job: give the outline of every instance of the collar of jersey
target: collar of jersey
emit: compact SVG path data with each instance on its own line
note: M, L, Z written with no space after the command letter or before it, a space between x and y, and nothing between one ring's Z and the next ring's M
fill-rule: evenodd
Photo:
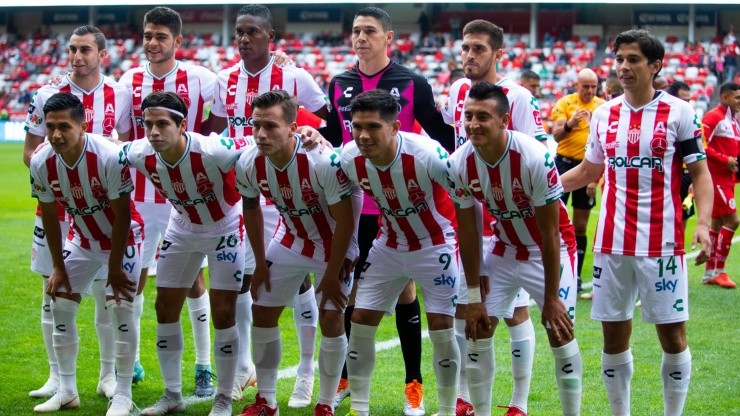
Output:
M81 92L86 95L90 95L91 94L98 89L104 84L105 80L105 76L101 74L101 79L100 83L91 90L87 91L82 88L73 82L70 75L68 74L67 73L66 78L71 87L75 88Z
M507 156L513 140L514 140L513 135L511 130L506 130L508 139L506 148L500 157L495 163L491 164L486 161L478 152L473 146L473 149L477 157L486 165L492 168L496 168Z
M386 171L391 168L398 159L401 152L403 137L399 132L396 136L398 140L398 145L396 154L393 160L387 165L381 166L373 164L375 163L370 162L377 170L382 171Z
M67 169L72 170L76 168L80 163L80 162L83 158L85 156L89 138L87 134L85 134L85 142L81 153L77 160L71 165L72 166L68 165L67 164L61 156L58 156L58 158L61 162Z
M166 166L170 168L176 168L188 155L190 150L192 138L188 132L185 132L186 142L186 148L181 157L177 162L171 165L162 158L159 152L156 152L157 156L162 163Z
M242 71L243 72L249 76L257 76L263 72L267 69L271 67L274 62L274 58L272 55L267 65L255 73L251 73L246 69L244 65L244 61L242 60L240 64L240 67Z
M179 63L181 63L177 60L176 59L175 64L175 65L172 70L171 70L167 73L161 77L158 77L151 72L150 69L150 63L147 63L145 69L147 73L155 79L160 80L165 79L173 73L179 68Z
M283 168L279 168L273 164L269 158L270 157L266 157L266 159L274 169L281 172L285 171L288 167L290 167L295 159L299 149L301 146L301 140L299 135L294 134L294 138L296 139L296 143L293 154L291 158L288 162Z
M649 107L655 103L662 96L664 92L660 90L656 90L656 92L654 95L652 100L644 105L638 108L634 108L633 106L628 103L624 94L622 96L622 100L625 105L628 108L633 112L639 112L648 107Z

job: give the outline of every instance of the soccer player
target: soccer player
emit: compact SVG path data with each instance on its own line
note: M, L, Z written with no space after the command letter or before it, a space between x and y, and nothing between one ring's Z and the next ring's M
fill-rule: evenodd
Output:
M311 75L303 69L292 66L279 67L270 53L270 44L275 38L271 11L263 5L253 4L242 7L238 12L235 24L236 41L242 61L219 72L210 119L211 127L215 132L227 128L229 138L252 135L252 102L257 96L275 89L283 89L296 98L298 103L322 119L326 118L326 97ZM294 302L294 318L298 329L301 357L293 394L289 403L289 407L304 407L310 404L314 381L314 369L313 360L318 312L313 289L310 284L305 286ZM233 395L235 399L241 399L241 389L253 383L252 372L254 368L249 351L249 325L252 320L251 309L252 300L249 291L250 278L245 280L237 302L237 320L243 345L239 355L240 363ZM266 234L273 234L277 228L279 213L270 205L264 205L263 212Z
M540 76L536 73L530 70L526 70L521 73L519 81L520 85L527 89L534 97L538 97L540 94Z
M463 67L466 77L452 85L447 103L441 112L447 122L454 125L456 138L456 146L459 147L467 141L463 115L466 97L471 85L485 81L501 86L504 90L511 107L508 128L536 138L544 143L547 138L541 122L541 116L537 101L528 90L509 79L498 74L496 66L503 53L503 30L494 24L484 20L475 20L465 25L463 32L462 55ZM520 412L526 413L533 365L535 342L534 326L529 316L528 306L530 302L529 294L523 289L518 296L513 316L504 319L509 330L514 383L509 409L509 416L516 415ZM465 306L467 302L467 292L465 288L465 279L460 279L460 290L455 319L455 333L460 351L466 351L465 322ZM473 410L469 400L465 369L466 362L462 362L460 368L460 399L457 404L459 414ZM483 230L486 239L492 238L494 231L487 225ZM490 224L493 219L487 212L482 212L485 223ZM484 286L488 279L484 279Z
M693 201L693 188L691 182L691 176L684 165L683 170L680 192L680 197L682 202L682 216L684 232L685 232L688 218L694 215L695 211ZM675 81L670 84L666 90L671 95L681 99L686 102L689 102L691 98L691 91L689 85L681 81ZM706 263L708 265L713 262L711 257ZM710 227L710 239L712 236L712 230ZM713 257L714 257L715 252L713 248Z
M51 399L33 408L38 414L80 407L76 378L76 364L79 346L76 318L82 295L88 294L99 271L107 276L105 295L107 312L113 327L115 362L117 372L114 393L106 416L128 416L132 409L131 388L136 346L138 338L132 303L140 270L141 219L129 199L133 186L128 168L119 156L119 149L103 137L87 133L86 111L82 102L72 93L61 92L48 97L43 108L45 131L50 144L32 157L30 166L32 195L39 200L41 215L53 268L49 276L45 291L51 298L51 312L53 319L53 347L58 363L59 387ZM55 204L60 204L71 217L70 231L64 244Z
M735 288L736 284L723 269L731 247L733 236L738 227L738 218L734 194L736 174L738 166L740 131L735 115L740 111L740 85L728 81L720 86L720 103L713 109L705 114L702 121L704 137L707 141L706 150L708 166L714 189L714 198L711 224L709 233L712 244L712 255L706 263L702 283L706 285L718 285L724 288Z
M412 278L421 286L433 350L433 367L437 380L440 414L455 414L460 356L454 334L453 320L459 275L456 257L456 244L454 208L446 192L451 186L447 164L448 153L438 142L413 133L399 132L398 101L385 89L375 89L354 97L350 105L354 141L346 144L341 154L342 166L352 182L361 187L380 209L382 217L380 234L374 241L361 275L356 294L347 356L351 409L361 416L369 415L370 382L375 362L375 334L383 315L392 311L400 293Z
M687 344L685 322L688 318L688 287L683 230L677 217L681 203L678 193L681 179L681 159L686 164L693 181L697 210L697 224L693 238L694 246L698 240L703 246L694 263L703 264L712 252L708 229L712 204L712 185L701 140L701 127L697 117L688 103L652 87L652 81L661 68L665 48L655 36L644 30L628 30L615 37L616 70L625 93L601 106L593 113L585 159L561 177L565 191L571 191L594 181L603 171L605 183L594 244L594 293L591 317L602 322L603 335L602 374L612 413L618 415L630 415L630 384L633 372L633 360L629 342L635 301L639 293L643 321L655 324L663 354L661 371L666 415L681 415L688 390L691 372L691 354Z
M132 167L145 174L148 180L155 184L157 191L168 199L173 206L161 249L157 270L157 297L155 306L157 314L157 353L165 388L164 395L152 406L142 410L142 415L161 415L176 411L183 411L185 407L181 391L181 361L183 350L183 336L179 317L187 293L192 286L203 261L207 255L210 274L210 298L213 323L215 328L214 353L218 373L217 390L210 416L231 415L231 396L240 339L235 323L235 303L243 278L245 255L242 227L241 200L235 188L233 167L240 153L235 151L250 144L242 139L221 138L215 135L208 137L187 130L187 107L183 99L174 92L152 92L141 103L147 140L135 140L123 148L127 161Z
M525 134L505 129L509 122L509 104L503 88L487 82L479 82L472 86L465 103L464 126L469 140L450 157L452 175L459 195L468 196L467 201L460 203L457 213L459 229L460 253L467 281L468 298L466 334L473 341L468 343L466 368L470 395L476 416L491 415L491 396L495 367L493 347L493 336L500 316L512 316L516 297L522 288L527 290L539 306L555 360L555 372L563 415L580 415L582 362L573 327L576 303L574 269L575 244L572 226L560 197L563 191L553 159L547 148ZM494 219L495 239L485 248L484 271L480 271L481 224L476 220L475 201L483 203ZM491 278L490 291L483 303L480 276ZM526 410L514 411L510 408L507 414L524 415Z
M585 68L579 72L575 92L559 99L553 108L552 117L554 121L553 136L558 145L555 157L555 161L558 171L561 175L579 164L583 160L592 112L605 101L596 95L598 87L598 77L591 69ZM590 190L585 187L572 191L573 220L578 250L578 292L582 291L582 284L581 277L587 244L587 228L591 210L595 205L595 191L596 183L589 184ZM565 192L561 198L567 204L572 192Z
M387 12L376 7L367 7L358 11L354 18L351 37L353 49L358 57L358 62L353 68L336 76L331 80L328 92L331 104L326 128L320 131L337 147L353 140L352 133L352 116L349 110L351 100L364 91L379 88L390 92L398 101L401 108L398 118L401 130L411 132L416 119L426 133L450 151L454 149L452 128L444 122L436 106L431 87L426 79L389 58L387 50L394 38L390 17ZM405 392L404 415L417 416L425 414L423 398L423 383L421 371L421 330L420 307L412 279L401 293L395 308L396 324L405 365ZM355 286L359 281L360 273L379 229L379 210L369 197L365 197L361 213L358 235L359 239L360 257L355 268ZM336 408L349 393L347 375L345 367L335 403ZM350 319L354 305L352 296L345 315L345 329L349 338L351 332Z
M94 26L81 26L74 30L68 43L68 56L72 71L57 83L43 86L36 92L29 107L25 128L24 162L28 167L33 151L44 141L45 127L43 108L47 100L54 94L61 92L71 92L82 101L85 110L86 132L109 137L117 133L118 137L125 140L131 128L129 115L131 103L128 91L101 73L101 63L107 56L105 36ZM114 354L115 350L114 330L105 307L105 275L101 276L92 283L92 292L95 303L95 326L99 343L100 369L97 393L108 398L113 396L115 388ZM30 397L51 397L59 386L58 364L54 354L52 338L53 329L49 295L44 295L41 314L42 332L50 368L49 378L42 387L29 393ZM52 271L52 261L45 238L45 233L41 220L41 212L37 209L32 250L31 270L42 275L46 280ZM59 209L59 222L64 236L69 226L60 205Z
M356 241L353 241L354 219L350 183L340 166L339 155L329 150L316 149L309 151L302 147L296 132L297 103L291 95L281 89L265 93L254 99L252 113L254 137L257 147L244 152L236 164L237 187L243 196L245 222L248 236L255 254L256 266L251 288L253 299L253 355L259 381L256 402L246 407L241 414L247 416L279 414L276 397L277 377L282 348L278 321L284 307L292 301L307 273L314 273L317 285L316 296L320 299L319 318L323 336L319 358L320 394L313 414L317 416L333 416L332 406L347 348L342 315L351 287L350 269L357 256ZM264 247L264 230L259 200L260 193L281 212L280 226L268 246ZM351 242L354 248L348 253Z
M143 49L148 62L145 66L129 69L118 81L130 91L132 100L131 115L134 126L131 140L146 139L142 102L147 95L154 91L172 91L180 95L190 108L187 119L187 131L210 133L203 116L203 109L206 103L212 101L216 79L215 74L205 68L176 60L175 54L182 42L182 21L178 12L166 7L156 7L144 14L143 29ZM143 268L139 281L138 293L134 302L138 320L143 312L144 298L143 291L149 268L156 266L156 253L162 236L165 232L172 207L165 197L156 191L155 185L146 179L146 174L133 169L135 188L133 199L144 221L146 237L142 251ZM205 289L204 273L201 268L187 297L188 308L193 334L196 357L195 366L195 396L213 396L212 372L210 357L210 305L208 293ZM137 352L135 382L144 378L144 370L139 361Z

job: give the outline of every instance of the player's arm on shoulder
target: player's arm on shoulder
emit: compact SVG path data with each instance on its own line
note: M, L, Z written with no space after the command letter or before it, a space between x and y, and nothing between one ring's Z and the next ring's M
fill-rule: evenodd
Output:
M201 126L201 130L202 134L207 135L213 133L220 134L227 128L228 124L226 117L217 116L212 111L208 118L202 122Z
M454 151L455 147L455 139L454 128L444 120L441 113L437 107L430 84L421 76L414 77L414 116L427 134L441 144L449 151Z
M43 136L39 136L30 132L26 132L24 143L23 157L23 161L26 166L30 167L31 158L34 154L39 146L44 143L45 137Z

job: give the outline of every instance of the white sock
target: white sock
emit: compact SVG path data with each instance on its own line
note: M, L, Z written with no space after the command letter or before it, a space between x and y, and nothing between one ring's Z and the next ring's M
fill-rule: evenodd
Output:
M293 307L293 315L300 346L300 360L296 374L309 377L313 377L314 373L314 357L316 336L318 319L318 309L315 297L315 291L312 285L305 293L296 295Z
M282 346L279 327L265 328L252 327L253 358L258 381L258 393L266 400L269 407L274 408L277 404L276 396L277 382L277 375L281 357L282 350Z
M351 405L351 409L360 412L369 413L369 400L371 379L376 360L375 341L375 337L378 327L359 324L352 321L346 361L349 383Z
M454 328L429 331L430 339L432 343L433 351L433 368L436 376L440 413L445 414L449 413L454 415L456 407L457 392L459 372L460 353L455 339Z
M495 374L495 362L493 338L485 338L467 342L468 346L466 367L471 403L477 416L491 416L492 391Z
M562 410L565 416L576 416L580 415L580 410L582 390L582 362L579 347L575 338L566 345L552 349L555 360L555 374L558 386Z
M94 280L92 287L92 294L95 304L95 326L98 338L100 359L100 372L99 377L102 379L105 375L114 373L115 357L115 343L113 326L106 306L106 286L107 282L104 280Z
M239 334L236 325L226 329L215 329L214 350L214 354L216 366L217 382L217 393L223 394L230 398L234 382L237 357L239 349Z
M76 302L62 298L57 298L51 304L51 310L53 317L54 324L53 341L54 350L59 367L60 385L59 390L73 395L77 395L76 375L76 362L79 350L79 340L76 322L76 316L80 305Z
M210 304L208 292L206 291L198 298L187 298L188 308L192 329L196 355L195 365L210 365Z
M115 300L109 300L106 305L115 329L115 354L117 371L116 386L115 393L131 398L131 389L136 352L139 341L137 327L134 317L135 313L134 306L132 302L121 300L120 305L116 304Z
M180 321L173 323L157 323L157 353L160 365L160 369L166 389L174 393L181 394L182 390L181 371L181 363L184 347L183 334Z
M139 342L137 344L136 352L135 357L135 361L140 361L140 353L141 337L140 333L141 325L141 318L143 314L144 304L145 300L143 291L142 293L136 296L133 303L134 309L134 321L138 335Z
M535 332L531 319L527 319L526 321L513 327L509 327L512 366L513 386L512 395L510 406L515 406L527 414L528 407L528 398L530 390L534 355L535 339Z
M329 337L323 336L321 340L319 359L319 375L320 387L318 403L332 405L339 383L341 376L342 369L347 351L347 347L348 343L345 335L343 334L338 337Z
M236 323L240 338L237 366L237 374L246 374L254 370L254 365L252 361L251 349L251 333L252 313L251 309L252 305L252 300L250 292L237 295L236 306Z
M664 403L664 416L682 415L690 382L692 367L692 356L688 346L683 352L676 354L663 353L661 373L663 385Z
M465 331L466 319L455 319L454 322L455 336L461 356L467 352L467 341ZM466 365L467 359L461 359L459 365L459 396L469 404L470 400L467 382L466 369Z
M630 348L622 353L614 354L610 354L602 353L602 378L606 387L606 391L612 413L615 416L630 416L630 385L633 373L633 358Z
M49 377L58 377L58 366L53 345L53 328L54 328L52 311L51 310L51 297L44 293L43 295L41 313L41 324L42 334L50 370ZM47 283L45 279L43 283Z

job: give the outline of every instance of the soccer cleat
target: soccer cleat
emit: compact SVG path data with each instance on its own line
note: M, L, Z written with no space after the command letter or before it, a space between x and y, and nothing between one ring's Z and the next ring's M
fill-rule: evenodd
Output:
M103 396L109 399L112 399L115 393L116 383L116 378L114 374L109 373L100 378L97 386L96 391L98 395Z
M350 396L350 392L348 379L342 378L341 377L333 403L333 408L335 409L339 407L344 399Z
M231 398L224 394L220 393L214 397L213 406L209 416L232 416L232 407Z
M312 416L334 416L334 414L333 410L331 406L326 404L321 404L317 403L313 412Z
M406 416L421 416L425 415L425 412L423 400L423 385L416 380L412 380L412 382L406 384L405 389L406 400L405 401L403 413Z
M736 283L730 279L726 272L722 272L707 280L702 283L708 285L717 285L721 287L731 289L736 287Z
M498 406L499 408L503 408L508 409L504 416L527 416L527 414L520 409L514 406Z
M131 398L125 396L119 393L120 394L115 394L113 398L109 401L109 407L106 413L106 416L129 416L133 408L133 403Z
M47 413L65 409L72 409L80 407L80 401L78 395L65 392L57 391L49 400L34 407L34 412L39 413Z
M592 300L593 298L593 292L584 292L580 294L580 298L586 300Z
M456 409L455 416L475 416L473 405L459 396L456 403Z
M277 405L273 408L269 407L266 400L258 392L255 398L255 402L244 407L244 408L240 414L240 416L279 416L279 409Z
M210 365L201 365L195 364L195 384L194 395L200 397L206 397L214 395L214 389L212 380L216 378Z
M140 414L143 416L159 416L171 413L181 412L185 411L185 405L183 400L181 394L171 392L166 389L163 395L156 403L149 407L142 410Z
M314 380L313 376L297 375L293 392L289 400L288 405L291 408L303 408L308 406L311 402L314 384Z
M41 388L29 392L29 397L36 398L49 398L53 396L56 392L59 387L59 377L55 374L50 376Z
M133 374L132 384L136 384L139 382L143 381L145 377L145 371L140 361L136 360L134 367L134 376Z
M251 387L256 387L256 374L254 368L247 373L236 374L235 378L234 385L232 389L232 401L241 401L243 398L243 392L246 388Z

